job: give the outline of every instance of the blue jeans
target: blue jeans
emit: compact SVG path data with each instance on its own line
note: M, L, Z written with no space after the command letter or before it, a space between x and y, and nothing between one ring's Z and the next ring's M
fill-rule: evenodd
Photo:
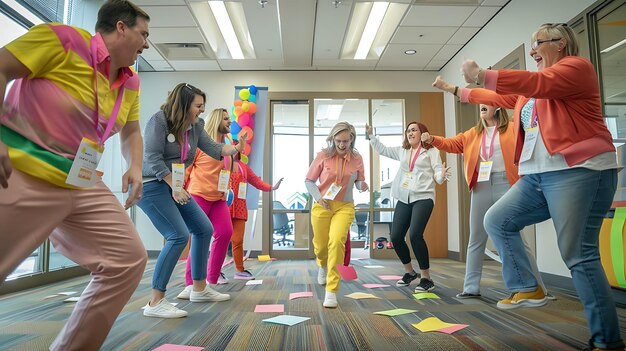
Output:
M206 279L207 262L209 245L213 231L213 227L206 215L192 197L186 205L177 204L172 197L171 189L165 181L151 181L144 183L143 194L138 205L150 219L153 224L166 240L166 242L157 259L152 280L152 288L164 292L177 262L188 241L189 232L192 236L190 252L192 275L192 280L202 280Z
M556 229L558 245L562 259L570 270L573 282L584 309L591 335L590 344L600 348L616 348L625 346L620 335L617 315L610 288L601 264L598 243L599 231L603 220L611 205L616 188L617 173L615 169L596 171L583 168L572 168L564 170L523 176L508 192L487 211L484 222L485 228L497 249L503 262L503 278L507 289L513 292L523 292L534 291L537 287L537 282L531 268L519 231L527 225L538 223L552 218Z

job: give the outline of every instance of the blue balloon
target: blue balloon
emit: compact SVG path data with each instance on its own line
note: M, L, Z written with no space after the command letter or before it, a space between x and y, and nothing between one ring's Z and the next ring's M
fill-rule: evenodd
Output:
M234 197L234 193L231 188L230 190L229 188L227 198L227 206L229 206L230 207L233 201Z
M258 88L254 85L250 85L248 89L251 95L256 95L257 89Z
M242 129L236 121L233 121L230 126L230 130L232 135L234 136L238 134L241 130Z
M256 102L256 94L252 95L254 94L251 94L248 99L249 102Z

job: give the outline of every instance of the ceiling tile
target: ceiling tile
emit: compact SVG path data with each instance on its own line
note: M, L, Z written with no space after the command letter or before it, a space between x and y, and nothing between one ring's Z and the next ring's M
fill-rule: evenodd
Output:
M198 71L215 70L219 71L220 67L215 60L178 60L176 61L170 61L170 63L176 71Z
M390 43L397 44L445 44L456 31L458 27L418 27L401 26L397 30Z
M142 6L142 8L150 17L150 23L149 25L151 29L158 27L193 27L197 26L189 8L186 6Z
M473 27L482 27L502 8L498 7L486 7L482 6L477 8L466 21L462 26Z
M435 61L447 61L453 57L463 46L464 45L444 45L438 53L434 56L432 60Z
M439 26L443 27L448 26L461 26L476 8L476 6L435 6L413 5L410 9L408 14L400 25L405 26Z
M163 58L159 52L156 49L152 43L150 43L150 48L146 50L144 50L140 56L149 61L150 60L163 60Z
M150 34L149 38L152 43L204 43L205 41L203 36L198 27L170 27L166 28L162 27L153 28L150 29Z
M377 66L376 69L395 67L399 69L420 69L425 66L442 47L442 45L432 44L413 45L401 44L390 44L386 49ZM409 49L417 50L417 53L413 55L406 55L404 52Z
M146 62L156 70L157 71L170 71L174 69L171 66L167 61L163 60L151 60Z
M482 27L460 27L457 31L451 38L448 44L459 44L463 45L467 43L481 28Z
M278 18L278 8L274 2L268 2L263 9L256 1L243 1L242 3L251 39L253 43L256 58L261 60L276 59L282 60L282 49L281 38L279 34L280 30Z
M346 3L342 3L335 7L330 1L318 2L317 9L314 39L313 54L314 60L319 59L338 59L340 56L344 37L349 23L351 12L351 6Z
M313 51L313 38L315 22L316 2L308 0L277 0L279 4L280 28L280 34L282 38L283 54L284 65L287 67L310 67L312 59L311 55Z
M504 6L511 0L484 0L481 5L484 6Z

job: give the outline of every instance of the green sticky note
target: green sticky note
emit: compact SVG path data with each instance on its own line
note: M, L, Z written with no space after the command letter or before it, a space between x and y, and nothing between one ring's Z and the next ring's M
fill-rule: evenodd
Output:
M418 300L425 299L439 299L441 298L437 295L433 293L426 292L424 293L419 293L413 294L413 297Z
M400 309L389 310L385 311L374 312L374 314L384 315L391 316L395 316L417 312L417 310L413 310L405 309L400 308Z

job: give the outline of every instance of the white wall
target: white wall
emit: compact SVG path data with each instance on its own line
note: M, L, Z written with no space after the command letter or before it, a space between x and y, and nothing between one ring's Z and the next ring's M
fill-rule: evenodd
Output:
M141 79L140 112L142 130L150 116L156 112L164 101L168 92L178 83L183 82L189 83L207 92L207 112L218 107L228 108L233 104L234 86L247 86L251 84L261 87L267 86L270 92L305 92L309 91L328 92L415 92L436 91L431 85L437 72L381 72L309 71L305 72L277 71L254 71L248 72L144 72L140 74ZM136 219L137 228L147 249L152 250L160 250L163 242L162 237L142 211L138 208ZM254 241L248 242L251 228L247 228L244 246L245 250L261 250L261 217L258 216Z
M486 67L499 61L524 42L527 52L531 36L538 26L544 23L567 22L596 1L594 0L513 0L454 57L440 72L443 78L450 83L461 86L466 85L459 74L462 61L466 58L474 59L481 67ZM537 260L540 271L570 277L569 271L557 253L556 234L551 220L536 225L537 241ZM459 251L458 193L457 188L453 183L448 188L448 203L449 231L448 235L449 251ZM454 99L451 94L446 94L444 98L446 129L446 136L455 136L455 108ZM448 155L447 160L452 167L458 167L455 155ZM527 70L536 70L535 62L530 59L526 59ZM454 182L463 180L453 179Z

